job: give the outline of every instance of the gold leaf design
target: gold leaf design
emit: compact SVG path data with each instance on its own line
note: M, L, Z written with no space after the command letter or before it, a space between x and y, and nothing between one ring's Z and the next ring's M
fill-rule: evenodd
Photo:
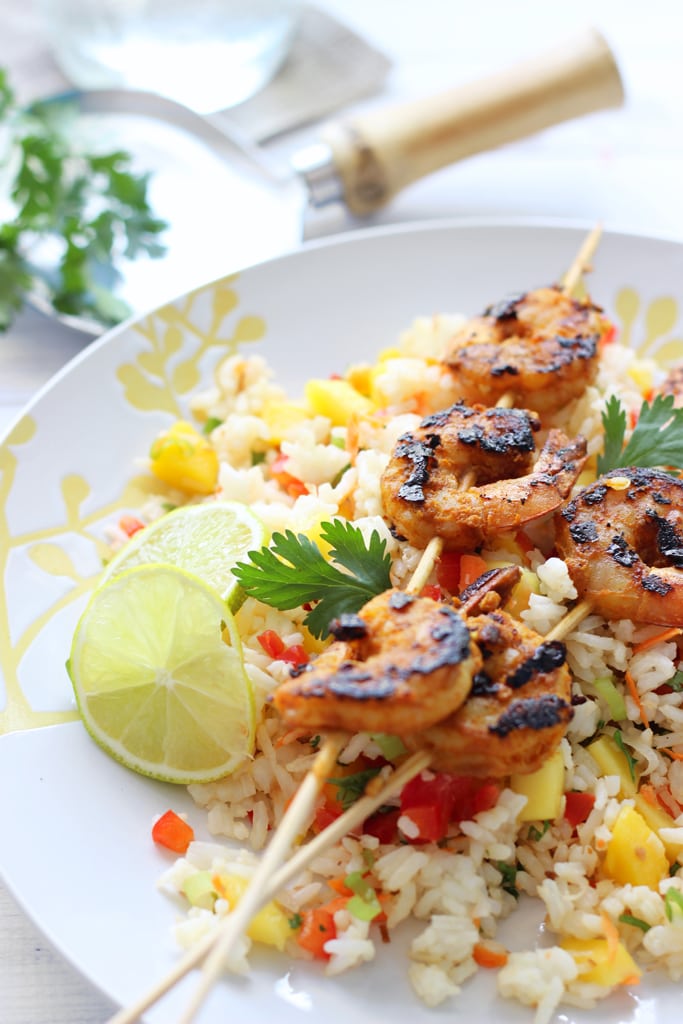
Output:
M91 490L90 486L84 478L77 474L71 474L63 478L61 487L67 514L67 520L70 522L77 522L79 514L80 507L90 494Z
M161 410L166 411L174 415L179 415L178 406L168 386L154 384L135 366L131 364L124 364L117 369L117 377L124 387L125 394L128 402L136 408L143 411Z
M649 304L646 315L646 345L641 347L641 351L650 347L656 339L671 332L674 328L677 320L678 310L676 301L669 297L661 297L654 300Z
M171 379L171 383L173 388L178 394L183 395L196 388L200 380L200 376L199 371L194 360L186 360L178 365L174 370Z
M239 300L237 294L234 289L228 286L226 282L223 282L214 289L212 300L212 310L215 327L217 328L225 317L236 308Z
M632 288L622 288L617 293L615 300L615 310L621 322L619 339L621 343L627 346L631 346L631 333L639 312L640 304L640 300L637 292Z
M252 315L241 318L236 326L233 336L233 341L238 342L251 342L259 340L264 337L266 330L266 324L262 317Z
M22 417L16 424L8 436L6 444L11 445L22 445L27 443L34 437L37 427L36 422L32 416L28 414Z
M70 557L61 547L53 543L38 543L29 548L28 553L34 564L44 572L52 576L67 576L75 581L79 578Z
M165 331L162 343L162 350L165 356L169 356L181 350L183 343L183 333L179 326L171 326Z
M148 351L138 354L137 361L140 366L148 373L155 377L163 379L165 363L165 357L163 353L158 351Z
M664 369L668 369L675 365L680 364L683 358L683 338L675 338L667 341L658 346L654 355L658 364Z

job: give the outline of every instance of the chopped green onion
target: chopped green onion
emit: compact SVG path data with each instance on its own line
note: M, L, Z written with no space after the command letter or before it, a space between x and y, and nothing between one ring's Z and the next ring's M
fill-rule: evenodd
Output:
M519 892L515 885L517 870L517 865L512 865L499 861L494 865L502 876L502 889L517 898L519 897Z
M668 920L673 923L679 924L683 924L683 894L676 889L672 887L667 890L665 897L665 912Z
M614 740L618 747L626 757L632 781L636 783L636 774L635 770L636 760L626 747L620 730L615 730L614 735Z
M202 429L204 434L208 436L215 429L223 423L222 419L215 417L208 417L204 424Z
M624 913L619 916L618 920L622 923L638 928L644 932L650 931L651 926L643 920L628 913Z
M374 853L372 850L365 848L362 852L362 858L365 864L368 869L372 869L374 865L376 858Z
M615 685L611 676L606 676L594 679L593 684L599 696L605 701L609 708L612 721L621 721L627 718L627 711L624 698Z
M374 889L360 871L350 873L344 880L344 885L354 893L347 903L346 908L351 914L360 920L371 921L381 913L382 909Z
M393 761L404 755L407 751L405 746L399 737L383 733L373 733L370 737L380 749L384 757L389 761Z

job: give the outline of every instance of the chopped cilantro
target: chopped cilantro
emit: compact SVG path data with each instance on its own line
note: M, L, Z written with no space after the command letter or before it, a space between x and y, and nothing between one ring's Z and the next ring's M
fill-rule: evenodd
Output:
M625 744L620 730L615 730L614 735L614 740L618 747L626 757L632 781L636 782L636 776L635 767L637 762Z
M651 405L643 401L636 425L627 444L623 444L626 431L626 415L619 399L615 395L609 399L602 415L604 431L604 452L598 459L598 473L603 474L613 469L630 466L649 467L668 467L683 468L683 409L674 408L674 395L656 395Z
M310 602L317 602L303 621L313 635L319 638L328 635L330 620L345 613L357 612L370 598L390 588L390 557L386 550L386 543L374 530L367 545L361 530L344 520L322 523L320 534L323 541L330 546L329 557L323 556L318 546L304 534L295 534L290 530L272 535L271 545L249 553L251 564L243 562L235 566L233 573L247 594L281 610L291 609Z
M644 932L650 931L651 926L646 921L627 913L622 913L618 919L621 922L632 926L638 928Z
M507 892L516 898L519 898L519 892L515 885L518 869L516 865L511 865L501 861L493 864L502 875L502 888Z
M208 417L204 424L202 429L204 434L207 436L214 432L212 431L222 424L223 420L217 417Z
M293 931L301 927L303 923L303 919L301 915L296 912L293 916L288 919L289 926Z
M368 782L380 772L381 767L373 767L347 776L328 778L328 782L338 787L338 798L344 810L348 810L364 793Z

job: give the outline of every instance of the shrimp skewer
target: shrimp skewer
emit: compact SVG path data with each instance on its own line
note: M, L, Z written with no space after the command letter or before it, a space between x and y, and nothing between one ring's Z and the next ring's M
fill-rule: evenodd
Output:
M567 563L572 580L582 596L586 615L595 610L608 618L629 618L636 621L665 625L679 625L683 618L683 482L660 470L641 468L620 468L604 475L565 505L555 516L557 550Z
M541 427L537 418L523 410L464 406L460 403L424 419L415 431L401 436L381 480L383 507L397 532L417 548L424 548L434 536L440 537L445 548L464 550L474 548L505 531L513 530L558 508L569 493L586 460L586 443L581 437L571 442L560 430L552 430L536 462L533 433Z
M565 278L564 284L533 290L495 304L481 316L469 320L451 340L444 362L455 374L459 396L465 401L494 405L503 398L507 404L529 406L542 413L554 412L579 396L594 381L598 367L600 341L612 326L601 309L590 302L573 298L572 294L597 245L601 231L599 225L588 236Z

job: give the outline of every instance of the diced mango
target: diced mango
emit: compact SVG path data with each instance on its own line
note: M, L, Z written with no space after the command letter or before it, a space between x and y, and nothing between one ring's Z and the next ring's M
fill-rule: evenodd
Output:
M284 911L274 901L270 901L254 916L247 930L247 935L255 941L268 945L274 946L279 950L283 950L288 937L292 934L288 918ZM249 880L239 875L228 875L218 874L213 876L213 884L218 894L228 902L231 908L235 907L248 887Z
M263 406L261 414L267 426L269 433L269 440L272 444L279 445L292 427L308 419L310 414L304 407L293 402L283 401L270 401Z
M673 818L660 806L652 804L639 792L635 798L635 807L650 828L658 834L661 828L675 828L676 824ZM668 841L659 836L664 846L667 858L670 864L675 863L683 852L683 843L677 843Z
M357 415L361 416L370 414L373 410L373 402L354 388L347 380L339 379L311 379L306 383L305 390L306 400L314 413L325 416L331 420L333 426L347 426L352 416Z
M637 789L637 777L633 778L627 757L611 737L605 734L601 736L586 748L597 763L603 775L617 775L620 779L620 796L629 798L635 796Z
M628 982L632 983L640 978L641 971L623 944L619 942L614 946L610 945L606 939L599 938L589 939L580 939L571 937L564 940L561 944L562 948L571 953L577 964L581 981L610 988Z
M345 379L349 382L354 389L363 395L368 396L370 395L372 372L373 368L371 364L362 363L364 364L354 364L350 366L345 375Z
M646 885L656 890L661 879L668 876L669 866L663 843L636 809L629 805L621 809L614 823L604 862L604 872L618 884Z
M627 372L643 396L647 396L651 393L654 383L652 368L649 364L636 359L628 369Z
M184 421L177 421L169 430L159 436L154 442L150 450L151 470L161 481L190 495L208 495L214 491L217 483L219 464L218 456L208 440L199 433L191 424Z
M529 569L522 569L521 577L512 590L510 597L505 605L505 610L515 618L519 618L522 611L526 610L529 606L531 594L540 594L540 582L536 573Z
M564 760L561 752L558 748L537 771L529 774L513 774L510 779L510 787L516 793L527 796L527 803L518 816L520 821L553 820L559 816L564 788Z

